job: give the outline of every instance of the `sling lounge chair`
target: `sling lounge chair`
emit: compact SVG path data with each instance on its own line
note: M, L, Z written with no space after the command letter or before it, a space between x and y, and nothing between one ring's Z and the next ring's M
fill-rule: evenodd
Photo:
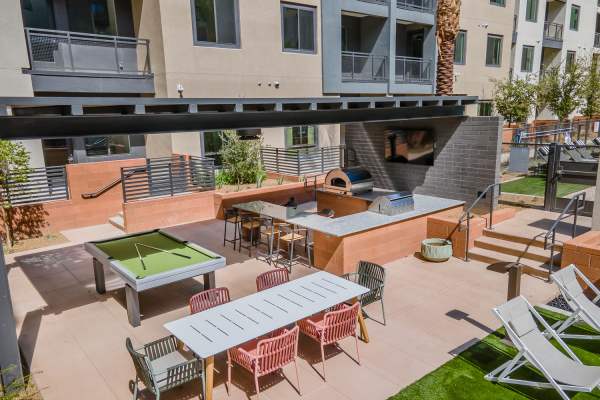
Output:
M567 142L569 143L565 143L562 147L564 153L573 161L586 163L593 162L597 163L598 161L596 159L590 158L585 158L581 155L576 146L571 142Z
M524 297L519 296L492 310L505 327L507 334L518 351L515 358L503 364L493 371L485 376L486 380L514 385L520 385L545 389L555 389L563 400L571 399L565 392L590 392L600 384L600 367L583 365L572 351L549 325L528 302ZM534 368L545 378L546 382L512 378L509 376L515 371L527 365ZM566 354L557 349L549 340L547 336L554 338L562 348ZM538 327L538 323L544 327L544 333Z
M550 275L551 279L558 287L561 294L573 312L566 320L557 322L553 327L561 338L578 339L600 339L600 335L588 335L568 334L564 333L569 327L578 322L583 321L600 333L600 308L595 304L600 298L600 290L574 265L572 264ZM577 278L581 279L595 294L595 298L591 300L585 295L584 291Z
M575 146L577 151L586 159L594 159L595 157L594 158L592 154L588 149L584 141L580 139L573 141L573 143Z

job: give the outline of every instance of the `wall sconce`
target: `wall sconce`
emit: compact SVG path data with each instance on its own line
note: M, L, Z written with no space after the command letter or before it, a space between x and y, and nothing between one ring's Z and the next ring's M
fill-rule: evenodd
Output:
M183 98L183 94L184 88L182 84L181 83L177 83L176 89L179 94L179 97L182 98Z

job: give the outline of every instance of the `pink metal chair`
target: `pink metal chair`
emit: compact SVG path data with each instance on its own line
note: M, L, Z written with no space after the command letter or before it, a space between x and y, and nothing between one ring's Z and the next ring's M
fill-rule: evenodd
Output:
M231 384L231 374L232 362L237 364L254 375L255 390L258 398L260 390L259 385L258 378L280 370L285 366L293 362L295 367L297 382L297 391L301 395L297 365L296 361L298 344L299 330L298 326L294 326L291 330L283 330L281 334L275 337L264 339L255 339L236 348L231 349L227 351L228 359L227 363L228 369L227 389Z
M347 337L354 336L355 340L357 356L356 362L360 365L360 359L358 347L358 339L356 329L359 308L360 304L357 302L350 306L345 304L341 304L334 307L333 311L319 313L298 322L300 331L312 339L320 343L323 368L323 379L326 380L325 375L325 361L324 346L335 343Z
M261 291L289 282L290 279L288 270L284 268L278 268L263 273L257 276L256 281L257 291Z
M230 302L230 297L228 289L225 287L223 287L205 290L191 297L189 301L190 308L191 314L193 314L204 311L213 307L226 303Z

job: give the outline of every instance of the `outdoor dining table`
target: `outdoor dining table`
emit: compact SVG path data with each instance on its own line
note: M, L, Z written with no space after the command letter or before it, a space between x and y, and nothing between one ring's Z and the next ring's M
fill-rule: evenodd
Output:
M212 400L214 356L220 353L280 328L284 327L343 302L354 301L360 296L368 292L367 288L327 272L320 271L289 282L180 319L165 324L164 327L204 362L204 399ZM363 340L368 342L368 335L362 314L359 311L359 324Z

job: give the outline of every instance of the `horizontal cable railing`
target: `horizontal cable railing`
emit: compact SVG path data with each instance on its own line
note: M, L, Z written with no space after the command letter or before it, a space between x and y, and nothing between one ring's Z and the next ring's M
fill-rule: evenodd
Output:
M595 33L594 40L594 47L599 48L600 48L600 33Z
M7 181L3 185L2 196L4 201L14 206L19 205L32 204L65 199L69 198L66 169L65 166L55 166L57 167L33 168L24 173L12 172L8 174Z
M399 8L418 11L430 13L434 12L433 0L397 0L397 7Z
M564 28L562 24L546 22L544 24L544 39L556 41L563 41L563 34Z
M344 146L333 146L331 147L286 149L271 147L265 147L261 148L261 157L263 165L266 171L286 175L301 176L328 172L332 169L338 168L344 165Z
M342 79L346 81L383 81L388 79L387 56L358 52L351 52L345 51L341 53L342 61Z
M147 165L121 168L121 179L123 191L123 201L127 202L149 198L167 196L173 196L179 194L209 190L214 189L215 183L214 160L205 158L193 157L186 158L182 157L175 158L153 159L147 160Z
M426 84L432 84L433 76L432 70L433 66L432 60L426 60L421 58L398 56L395 62L395 78L396 82Z
M32 71L103 73L111 74L150 75L149 40L129 37L90 34L66 31L26 28L25 30Z

